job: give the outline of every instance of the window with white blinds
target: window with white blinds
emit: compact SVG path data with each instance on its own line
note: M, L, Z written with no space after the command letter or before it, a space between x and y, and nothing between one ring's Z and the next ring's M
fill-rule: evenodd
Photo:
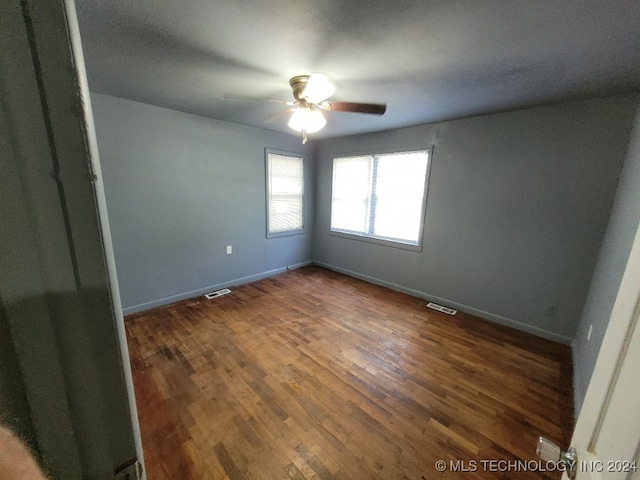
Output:
M331 231L418 246L420 242L423 224L429 156L429 151L420 151L334 158L333 167L333 182L331 216Z
M304 228L304 158L300 157L266 151L267 173L267 236L277 236L285 234L300 233Z

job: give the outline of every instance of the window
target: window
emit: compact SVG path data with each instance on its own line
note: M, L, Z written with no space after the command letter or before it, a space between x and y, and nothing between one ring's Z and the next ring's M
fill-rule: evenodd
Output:
M334 158L331 221L331 231L416 246L420 245L424 214L429 154L426 150L422 151Z
M273 237L301 233L304 229L304 158L296 156L267 151L266 155L267 187L267 237Z

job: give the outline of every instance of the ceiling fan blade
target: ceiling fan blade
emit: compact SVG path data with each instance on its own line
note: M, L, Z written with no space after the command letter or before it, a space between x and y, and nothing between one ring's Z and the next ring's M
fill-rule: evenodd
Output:
M328 110L337 111L383 115L386 111L386 104L353 103L353 102L328 101L322 103L322 107Z
M292 107L290 107L267 116L263 117L262 121L263 120L266 123L272 123L278 121L283 117L287 115L291 115L292 113L295 109Z
M227 93L222 97L226 100L239 100L246 101L265 102L278 103L280 104L293 105L293 102L278 99L268 98L255 97L229 93Z

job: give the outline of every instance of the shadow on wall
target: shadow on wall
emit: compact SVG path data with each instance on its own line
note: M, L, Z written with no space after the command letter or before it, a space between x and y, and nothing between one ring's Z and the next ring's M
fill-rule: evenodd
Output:
M79 463L86 478L97 478L116 467L125 459L134 459L135 449L123 372L115 330L109 289L95 289L25 298L7 305L0 310L0 419L27 441L37 457L41 458L44 468L58 478L65 463L73 464L68 447L75 447L79 453ZM52 450L52 442L59 447Z

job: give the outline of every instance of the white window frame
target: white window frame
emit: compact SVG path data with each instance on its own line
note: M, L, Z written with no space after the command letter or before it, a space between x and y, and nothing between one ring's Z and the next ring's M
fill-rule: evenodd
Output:
M330 217L329 221L330 235L399 248L407 250L421 252L422 248L430 172L432 160L431 155L432 149L421 148L417 149L398 151L386 151L374 153L367 153L343 155L334 157L333 161L332 182L331 205ZM394 155L409 154L412 153L423 153L428 156L425 174L425 180L419 220L420 224L417 242L411 242L406 240L373 235L373 225L369 221L369 231L366 233L336 228L333 227L334 194L336 167L335 169L336 161L343 159L368 157L372 159L374 163L377 162L377 157L388 155ZM369 190L369 218L374 214L375 204L370 200L375 194L375 183L373 180L376 168L372 168Z
M267 238L275 238L302 234L306 232L307 217L306 212L306 160L304 155L289 152L285 152L271 149L265 149L265 168L266 190L266 234ZM302 191L300 192L301 198L301 227L288 230L272 231L271 207L272 199L271 185L272 181L271 174L271 160L275 155L298 159L301 161L302 169Z

